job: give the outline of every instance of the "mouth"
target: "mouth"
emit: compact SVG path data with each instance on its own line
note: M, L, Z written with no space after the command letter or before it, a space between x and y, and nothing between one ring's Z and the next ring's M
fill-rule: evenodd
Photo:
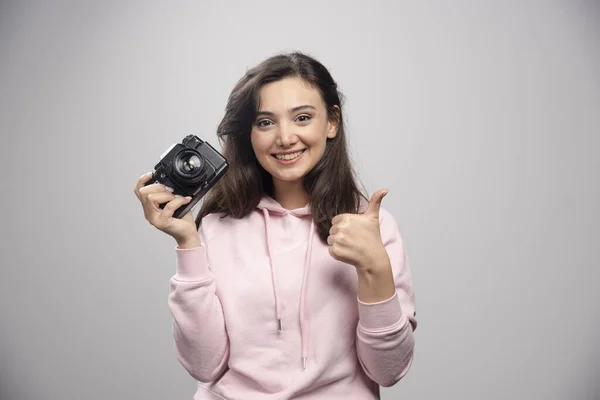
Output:
M306 150L307 149L303 149L292 153L288 153L272 154L273 157L281 161L290 161L295 159L301 156Z

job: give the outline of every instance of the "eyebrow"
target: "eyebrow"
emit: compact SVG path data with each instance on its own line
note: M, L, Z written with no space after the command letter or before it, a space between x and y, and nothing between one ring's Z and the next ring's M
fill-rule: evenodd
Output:
M288 110L289 113L294 113L303 110L308 109L315 110L317 109L313 106L309 105L302 105L295 107ZM257 113L257 117L260 116L274 116L274 113L269 111L258 111Z

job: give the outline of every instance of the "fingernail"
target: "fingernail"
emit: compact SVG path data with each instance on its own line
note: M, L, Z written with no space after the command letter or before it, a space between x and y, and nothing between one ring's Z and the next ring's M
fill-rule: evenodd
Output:
M185 199L189 201L190 200L193 198L190 196L186 196Z
M170 192L174 192L174 189L170 187L166 186L165 185L165 189Z

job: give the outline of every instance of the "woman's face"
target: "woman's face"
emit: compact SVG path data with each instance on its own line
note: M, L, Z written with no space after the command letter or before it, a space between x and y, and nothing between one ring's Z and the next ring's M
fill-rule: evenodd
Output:
M318 162L324 154L327 139L335 137L337 132L337 125L333 121L329 121L325 104L318 90L311 87L304 81L296 77L290 77L264 85L260 92L260 106L251 133L251 142L258 161L262 167L272 175L275 185L281 182L301 182L304 177Z

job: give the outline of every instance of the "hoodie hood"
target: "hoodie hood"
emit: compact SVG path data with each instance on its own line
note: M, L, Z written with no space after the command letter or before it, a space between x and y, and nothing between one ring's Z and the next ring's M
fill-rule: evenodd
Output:
M256 207L262 211L264 217L267 248L270 264L275 304L278 331L281 335L283 323L281 317L281 303L278 295L277 278L270 231L270 219L271 215L283 216L290 214L296 217L302 218L311 215L310 203L303 207L291 210L287 210L283 206L270 196L264 196ZM314 221L311 217L311 223L307 240L308 244L305 256L303 276L299 303L300 303L299 321L301 329L302 352L301 358L303 369L306 369L308 349L308 328L305 316L305 300L308 277L311 264L312 248L314 238L316 233Z
M278 202L270 196L264 196L261 200L257 206L257 208L262 210L266 210L272 214L282 215L291 214L298 217L302 217L306 216L311 215L310 203L303 207L291 210L286 209Z

